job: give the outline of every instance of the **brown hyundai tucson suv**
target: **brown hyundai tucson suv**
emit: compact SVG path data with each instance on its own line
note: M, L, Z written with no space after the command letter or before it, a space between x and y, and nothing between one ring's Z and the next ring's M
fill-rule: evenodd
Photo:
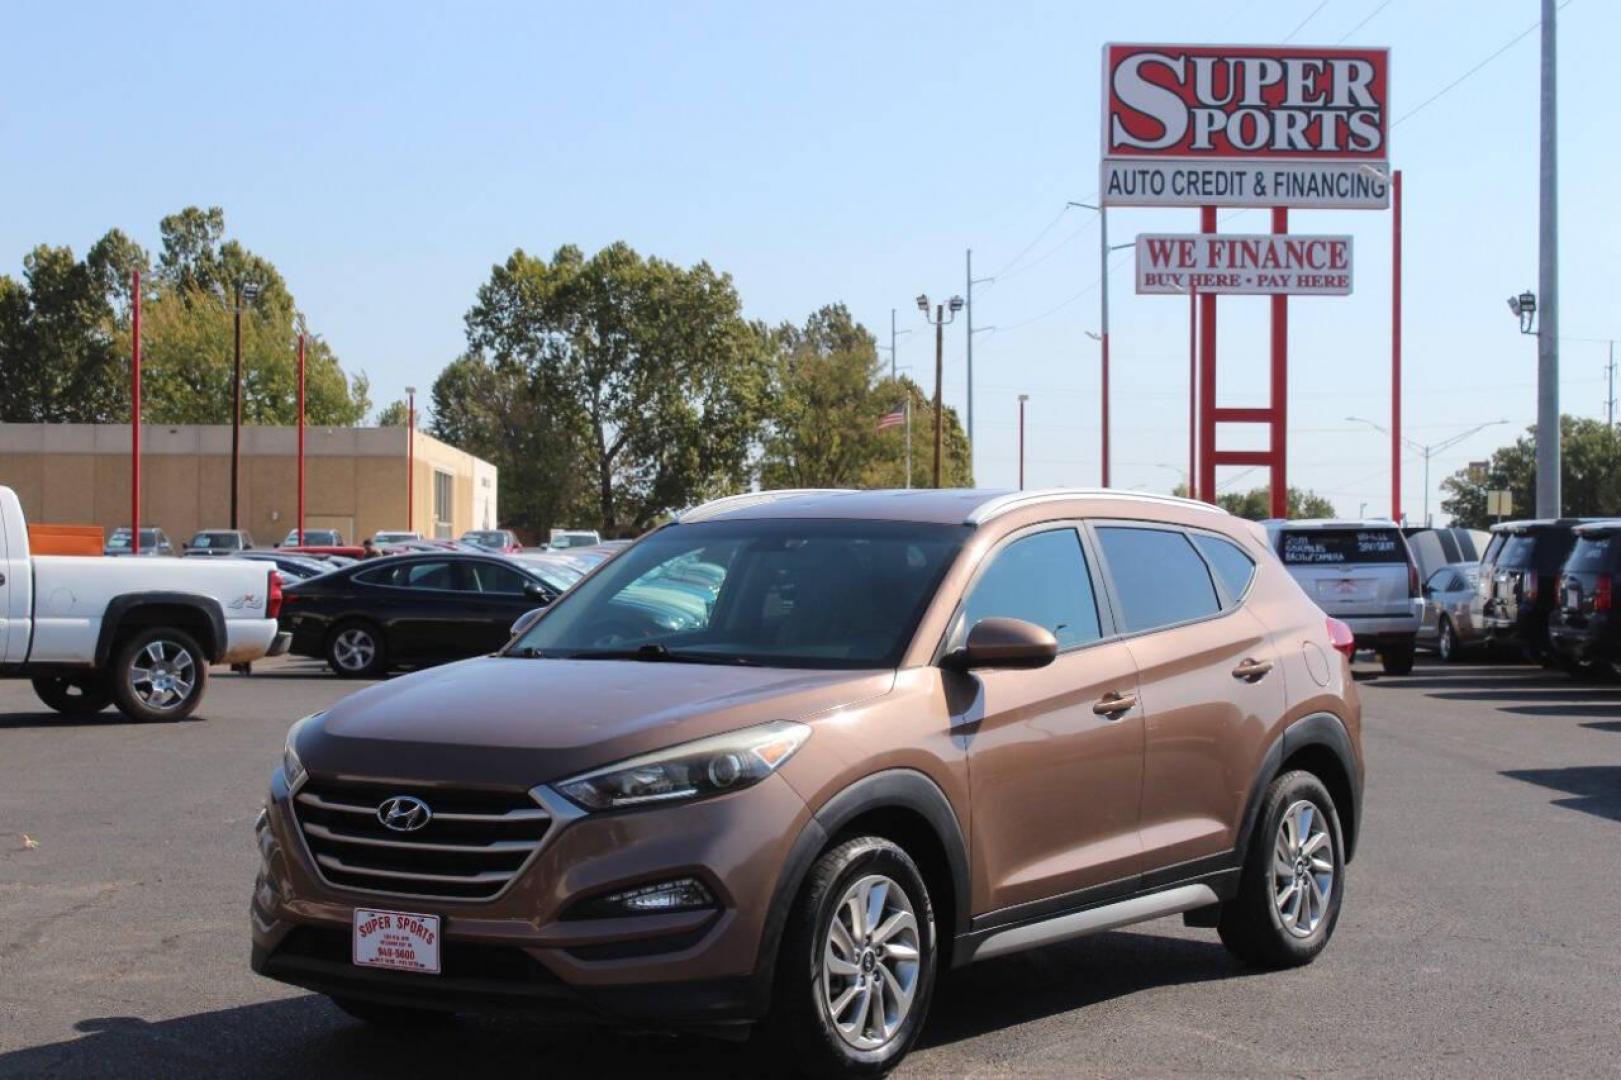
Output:
M252 967L266 976L321 992L364 1021L408 1025L454 1011L583 1009L640 1025L756 1025L765 1043L811 1074L872 1074L890 1069L916 1041L939 977L974 961L1171 914L1213 929L1243 962L1271 968L1309 963L1332 936L1358 831L1363 783L1358 702L1347 664L1352 636L1301 592L1257 527L1204 504L1111 491L762 492L709 503L658 529L594 571L500 652L377 684L293 725L257 833L262 862L252 901Z

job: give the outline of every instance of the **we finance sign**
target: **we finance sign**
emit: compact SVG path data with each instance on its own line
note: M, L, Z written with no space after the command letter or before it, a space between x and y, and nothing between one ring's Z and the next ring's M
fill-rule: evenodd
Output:
M1190 289L1209 294L1260 294L1349 295L1352 290L1352 238L1346 235L1214 234L1140 234L1136 239L1137 292L1141 294L1186 294Z
M1387 49L1140 45L1110 44L1104 50L1101 195L1106 206L1226 206L1381 209L1388 205L1389 66Z

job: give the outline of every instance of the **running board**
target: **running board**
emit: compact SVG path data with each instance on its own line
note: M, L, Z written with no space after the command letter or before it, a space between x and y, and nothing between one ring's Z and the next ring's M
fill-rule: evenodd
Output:
M972 946L964 962L972 962L1085 935L1114 929L1160 917L1184 912L1218 903L1221 897L1207 884L1192 884L1099 906L1033 923L992 932Z

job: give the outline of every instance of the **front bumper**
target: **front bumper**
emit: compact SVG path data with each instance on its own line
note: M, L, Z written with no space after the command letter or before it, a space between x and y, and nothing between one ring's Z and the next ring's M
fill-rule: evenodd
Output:
M582 1010L661 1023L718 1023L757 1019L769 1005L770 955L762 948L774 889L794 840L811 819L803 800L776 774L734 795L638 812L556 818L541 849L507 890L489 901L461 901L401 896L335 886L320 876L295 821L284 777L277 769L265 813L255 827L262 862L251 905L253 970L271 978L326 994L445 1010ZM357 906L441 915L443 974L427 975L355 967L350 961L350 933ZM565 918L573 901L625 887L682 876L699 876L718 900L718 909L604 918Z

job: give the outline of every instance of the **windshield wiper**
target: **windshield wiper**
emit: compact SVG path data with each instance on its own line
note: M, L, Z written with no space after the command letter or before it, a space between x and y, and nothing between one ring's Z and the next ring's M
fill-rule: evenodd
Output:
M608 649L576 651L565 655L567 659L590 660L626 660L735 666L760 666L757 662L744 657L686 651L673 651L661 643L650 642L633 649Z

